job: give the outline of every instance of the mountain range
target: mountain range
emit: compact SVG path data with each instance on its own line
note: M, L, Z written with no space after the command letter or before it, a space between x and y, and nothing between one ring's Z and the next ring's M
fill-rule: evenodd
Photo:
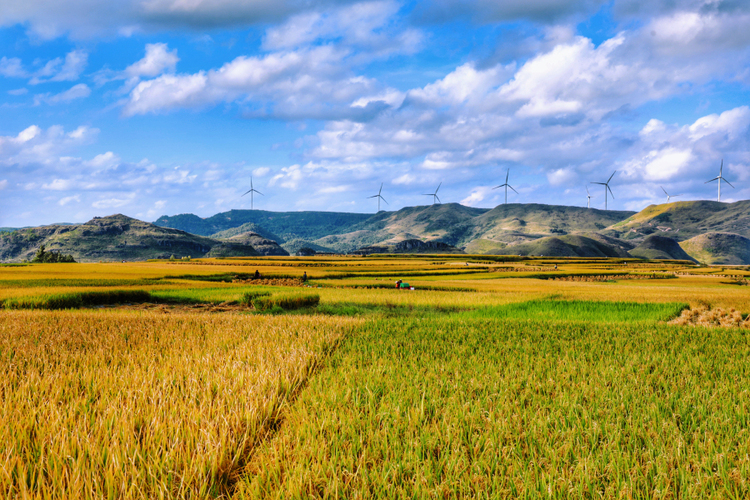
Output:
M614 211L539 204L506 204L490 209L472 208L453 203L403 208L397 211L368 214L333 212L272 212L257 210L234 210L203 218L190 214L160 217L152 224L118 214L75 225L57 224L0 233L0 261L21 261L29 259L42 243L49 250L72 254L79 261L114 260L138 260L150 258L294 254L304 248L319 252L347 253L410 252L534 255L634 257L641 258L691 259L710 264L750 265L750 200L731 203L692 201L649 206L640 212Z

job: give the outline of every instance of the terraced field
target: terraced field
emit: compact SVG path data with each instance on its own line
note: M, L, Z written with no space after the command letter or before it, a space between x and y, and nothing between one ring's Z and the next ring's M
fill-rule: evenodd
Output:
M59 498L743 498L750 496L750 438L750 362L748 268L695 268L692 264L594 259L562 260L445 256L378 258L269 258L111 264L48 264L0 267L0 443L0 491L4 497ZM396 290L395 280L407 281L415 290ZM701 310L732 321L708 321Z

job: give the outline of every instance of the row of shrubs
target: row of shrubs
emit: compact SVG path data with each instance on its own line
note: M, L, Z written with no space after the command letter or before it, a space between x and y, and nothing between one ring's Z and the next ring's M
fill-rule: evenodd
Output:
M247 292L241 300L241 303L247 306L253 306L258 312L271 311L275 309L287 310L293 310L308 307L313 307L319 304L320 298L318 294L302 293L287 293L272 295L268 292Z

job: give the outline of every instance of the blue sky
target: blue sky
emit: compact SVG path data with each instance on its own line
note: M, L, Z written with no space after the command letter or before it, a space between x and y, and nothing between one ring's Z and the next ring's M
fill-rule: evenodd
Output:
M0 4L0 227L83 221L116 212L151 221L162 215L193 213L206 217L230 209L250 209L249 180L265 195L255 197L255 208L280 211L305 210L375 212L376 202L368 198L384 183L385 210L424 204L440 182L440 200L490 208L503 202L503 190L494 190L510 169L511 201L585 206L588 185L594 207L604 208L603 188L587 183L606 180L615 169L609 208L635 210L666 201L662 187L678 200L716 199L716 185L703 183L717 175L720 163L735 188L722 187L722 202L749 198L750 194L750 4L737 0L529 0L503 3L492 0L375 1L225 0L30 0Z

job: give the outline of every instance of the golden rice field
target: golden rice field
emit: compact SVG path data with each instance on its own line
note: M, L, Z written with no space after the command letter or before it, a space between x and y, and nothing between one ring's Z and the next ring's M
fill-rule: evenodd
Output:
M156 498L215 497L225 493L251 450L277 422L279 413L325 354L357 320L340 318L265 316L165 314L124 311L5 311L0 327L1 368L0 373L1 414L0 438L3 448L0 463L0 487L5 497L74 498Z
M750 332L747 328L750 299L747 268L699 268L680 263L587 259L509 259L455 256L261 258L129 263L0 265L0 496L10 498L750 498ZM415 290L395 290L397 278Z

